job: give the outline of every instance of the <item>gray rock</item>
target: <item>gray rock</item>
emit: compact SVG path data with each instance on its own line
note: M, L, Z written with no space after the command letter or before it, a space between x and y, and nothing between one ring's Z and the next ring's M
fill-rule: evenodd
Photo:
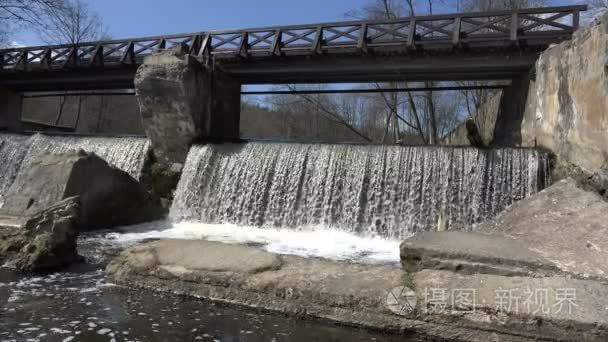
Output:
M530 197L516 203L499 215L494 222L478 226L475 231L502 236L514 239L553 263L562 271L581 277L608 279L608 203L595 192L586 191L575 180L567 179L556 183L550 187Z
M401 263L404 269L409 272L416 272L426 269L448 270L464 274L480 273L513 276L529 275L534 276L548 276L561 273L559 268L550 261L530 249L526 244L511 238L459 231L447 231L443 232L430 232L416 238L403 241L400 246Z
M15 268L20 271L27 272L41 272L57 270L81 259L77 252L78 223L80 206L77 197L70 197L51 206L30 217L22 227L8 227L0 228L0 259L6 266Z
M85 230L139 223L160 218L165 214L158 201L145 190L138 182L125 172L113 167L93 153L87 153L81 150L58 154L47 154L43 155L33 162L28 170L19 174L17 178L7 193L4 206L0 210L0 216L30 216L57 202L69 197L78 196L81 206L80 227Z
M181 294L260 309L271 310L299 317L326 320L350 326L363 327L398 333L404 331L452 341L498 341L567 340L603 341L607 339L608 314L608 287L599 281L570 279L566 277L520 277L480 274L466 276L448 271L428 270L406 275L396 266L341 263L315 258L307 258L285 255L274 255L242 245L225 245L208 241L161 240L126 249L108 265L107 276L113 283ZM551 290L551 298L547 298L547 304L554 310L537 312L537 306L524 306L524 292L527 288ZM577 306L572 313L556 309L555 291L560 289L575 289ZM395 310L394 294L402 293L401 286L410 287L417 301L412 311ZM514 294L522 298L521 306L512 305L497 310L496 291L518 289L523 292ZM458 291L473 290L472 304L465 304L453 299ZM428 292L434 290L445 290L446 296L430 299ZM443 305L440 309L431 307L433 303Z

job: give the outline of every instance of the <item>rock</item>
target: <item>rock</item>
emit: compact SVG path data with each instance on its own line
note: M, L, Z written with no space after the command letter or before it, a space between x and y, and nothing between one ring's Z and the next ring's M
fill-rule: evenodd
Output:
M577 166L588 174L593 174L608 163L608 154L605 149L608 144L608 71L606 65L608 58L608 13L595 22L575 32L572 40L561 43L543 52L536 64L536 78L528 97L528 103L522 123L522 138L524 146L538 146L553 152L558 158Z
M508 276L538 275L549 276L561 273L559 268L550 261L528 248L526 244L511 238L458 231L448 231L446 232L432 232L426 233L416 238L406 240L401 243L400 248L401 262L404 269L409 272L416 272L426 269L448 270L464 274L484 273Z
M161 205L165 210L169 210L173 199L173 193L179 181L181 175L181 171L176 173L174 168L168 168L166 164L158 161L152 152L148 164L144 169L141 176L141 183L151 192L154 197L160 198Z
M481 136L478 128L474 120L469 118L468 120L467 118L465 125L467 132L467 138L471 146L480 147L484 147L484 144L485 145Z
M515 276L547 276L562 275L582 279L608 280L608 207L608 203L595 193L586 190L572 179L563 180L540 192L516 203L498 215L495 221L474 227L474 232L429 232L415 238L403 241L401 245L401 257L403 268L413 273L424 269L448 270L464 274L478 273Z
M161 218L166 212L160 207L159 201L149 194L138 182L125 172L111 166L97 155L80 150L59 154L46 154L33 161L30 168L24 172L20 173L6 195L5 205L0 210L0 215L17 216L30 216L57 202L69 197L78 196L81 204L80 228L86 230L139 223Z
M82 259L77 252L78 223L80 207L78 197L69 197L31 216L22 227L8 227L0 228L0 259L6 266L13 267L22 272L42 272L58 270Z
M326 320L344 325L369 328L396 333L414 333L434 339L456 341L498 341L567 340L604 341L607 337L608 318L605 314L608 303L608 287L597 281L570 279L566 277L521 277L480 274L465 276L448 271L424 270L407 276L398 267L389 265L365 265L286 255L275 255L245 245L230 245L199 240L161 240L129 248L116 257L107 267L107 278L117 284L163 291L283 313L302 318ZM525 288L553 291L547 301L553 310L538 312L536 306L524 306L523 301ZM559 299L555 297L555 290L574 289L576 293L576 311L569 314L566 309L559 311L555 309ZM497 308L496 291L521 289L522 305ZM408 310L400 308L403 293L415 294L414 298L408 297ZM430 291L445 291L445 296L430 297ZM472 296L466 297L457 294L464 291L473 291ZM402 286L411 287L407 293ZM465 303L467 298L471 299L472 303Z
M562 271L581 277L608 279L608 203L596 193L587 191L573 179L567 179L558 182L546 189L538 193L516 203L497 216L495 222L481 225L474 230L478 232L502 236L514 239L553 263Z
M608 199L608 166L605 166L590 176L585 180L583 180L583 184L598 192L602 196L606 199Z

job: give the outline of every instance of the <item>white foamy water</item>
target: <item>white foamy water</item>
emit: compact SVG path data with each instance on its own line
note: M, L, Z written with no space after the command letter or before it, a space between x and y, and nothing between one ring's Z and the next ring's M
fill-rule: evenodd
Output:
M209 224L194 222L173 223L166 221L159 221L144 224L121 228L119 232L108 233L103 237L114 243L126 246L148 239L170 238L175 239L199 239L227 243L250 244L260 245L264 249L270 252L281 254L288 254L309 257L320 257L334 260L370 263L399 263L399 240L376 237L364 237L348 232L326 228L319 228L307 230L297 230L238 226L233 224Z

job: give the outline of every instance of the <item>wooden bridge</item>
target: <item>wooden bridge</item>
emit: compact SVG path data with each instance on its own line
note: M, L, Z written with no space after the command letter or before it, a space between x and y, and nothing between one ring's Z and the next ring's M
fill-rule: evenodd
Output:
M146 56L160 49L166 49L176 44L187 44L190 54L204 62L206 66L225 73L241 83L336 82L407 80L451 80L508 79L531 69L540 52L550 45L570 38L579 25L580 12L586 10L586 6L568 6L538 8L509 11L449 14L382 20L353 21L207 32L47 46L24 47L0 50L0 85L16 91L127 88L132 88L134 72Z

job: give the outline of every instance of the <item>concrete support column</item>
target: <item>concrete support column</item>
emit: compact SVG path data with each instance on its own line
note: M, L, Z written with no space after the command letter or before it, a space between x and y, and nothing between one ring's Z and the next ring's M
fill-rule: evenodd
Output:
M146 57L136 74L135 85L143 125L147 135L150 139L158 161L170 165L177 163L183 164L192 143L199 140L222 141L232 141L239 138L240 98L240 83L218 72L211 72L189 54L187 47L181 45Z
M172 48L147 56L137 71L135 78L136 95L145 132L152 144L153 154L142 176L142 181L153 193L161 198L164 206L169 207L173 192L177 184L190 147L196 141L233 141L239 139L240 97L240 84L219 72L214 72L206 68L195 58L190 55L187 46L179 45Z
M493 140L491 145L496 146L520 146L522 142L521 130L522 122L526 108L526 106L531 79L530 73L526 73L516 78L512 79L511 85L503 90L494 130Z
M21 95L10 90L5 88L0 87L0 129L6 129L10 131L17 132L21 131L22 127L21 122Z
M239 82L220 72L213 72L210 78L211 83L209 87L210 91L210 99L206 102L205 111L203 114L203 126L202 139L212 141L238 141L240 134L239 128L240 122L240 97L241 85Z

